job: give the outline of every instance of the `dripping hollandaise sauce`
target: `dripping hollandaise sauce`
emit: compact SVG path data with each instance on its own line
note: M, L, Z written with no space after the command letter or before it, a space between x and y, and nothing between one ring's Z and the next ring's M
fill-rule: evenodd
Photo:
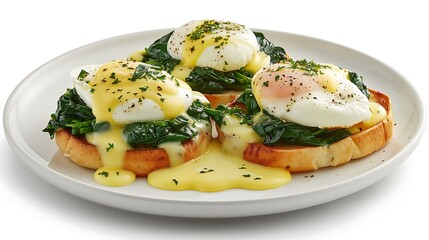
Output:
M132 184L136 178L135 174L122 168L126 151L132 149L127 143L123 135L123 131L127 123L120 121L115 114L117 106L127 104L137 99L150 99L158 105L164 119L171 119L186 112L186 105L178 92L182 89L192 91L187 84L178 79L152 75L153 78L160 77L163 81L155 79L143 79L139 81L129 81L139 63L130 61L114 61L101 66L90 83L93 113L98 122L108 122L110 127L103 131L97 131L86 136L87 141L96 146L101 156L103 166L95 171L93 180L102 185L117 187ZM194 190L208 192L213 192L236 188L260 190L274 188L288 183L291 179L290 173L284 169L267 167L245 161L242 157L242 150L235 154L233 150L224 147L217 139L213 139L209 145L208 150L199 157L184 163L183 156L185 150L180 142L169 142L161 144L157 148L163 148L169 156L170 167L154 171L148 175L147 180L150 185L156 188L167 190ZM200 131L209 131L201 126Z
M267 167L246 161L241 157L230 154L226 154L221 145L216 139L210 144L208 152L197 158L181 165L170 168L160 169L149 174L147 180L150 185L157 188L167 190L195 190L207 192L213 192L236 188L256 190L261 190L275 188L287 184L291 179L290 173L284 169Z

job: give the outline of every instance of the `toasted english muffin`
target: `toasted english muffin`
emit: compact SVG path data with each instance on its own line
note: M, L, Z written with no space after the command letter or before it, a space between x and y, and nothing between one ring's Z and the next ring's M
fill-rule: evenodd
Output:
M55 134L55 139L60 151L70 160L83 167L91 169L97 169L103 166L100 154L96 146L87 142L84 137L78 137L73 135L65 129L59 129ZM126 151L123 165L123 169L133 172L137 176L147 176L149 173L158 169L170 167L170 161L167 152L161 148L139 148L135 149L131 149ZM185 162L204 154L211 139L211 137L208 132L201 131L195 139L198 140L189 140L182 143L183 148L185 149L183 159Z
M388 96L378 91L371 90L371 100L380 104L386 111L387 115L385 119L371 127L360 132L352 135L332 144L323 146L307 146L285 145L268 146L261 143L249 143L243 153L243 158L248 161L266 166L282 168L286 169L291 172L303 172L316 170L320 168L337 166L348 162L354 159L365 157L385 146L388 141L392 136L393 132L393 120L390 100ZM225 135L218 127L220 140L222 141L233 136Z

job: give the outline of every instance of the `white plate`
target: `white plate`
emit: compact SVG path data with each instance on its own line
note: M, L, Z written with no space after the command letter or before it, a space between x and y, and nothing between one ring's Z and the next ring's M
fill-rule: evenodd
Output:
M47 134L41 131L46 125L51 113L55 111L57 98L64 93L66 88L71 86L69 75L70 70L81 65L106 62L110 60L126 58L131 53L149 46L153 41L167 33L170 30L157 30L120 36L90 44L61 55L37 69L21 82L10 96L4 111L4 127L6 136L12 148L27 166L45 180L63 190L88 200L113 207L144 213L172 216L213 218L220 217L235 217L259 215L290 211L328 202L358 191L380 180L403 162L415 148L422 135L425 115L422 103L413 87L398 73L384 64L364 54L340 45L308 37L286 33L263 30L255 30L264 32L268 39L285 48L290 55L297 59L302 58L313 59L319 62L333 63L342 67L355 71L364 76L365 82L369 87L387 93L392 100L395 125L393 139L381 150L367 157L336 168L331 168L303 174L293 174L293 181L285 186L271 190L255 191L236 189L221 192L207 193L192 191L177 192L160 190L150 187L144 179L139 179L132 185L116 188L100 186L93 181L92 176L93 171L81 168L73 164L58 153L56 145Z

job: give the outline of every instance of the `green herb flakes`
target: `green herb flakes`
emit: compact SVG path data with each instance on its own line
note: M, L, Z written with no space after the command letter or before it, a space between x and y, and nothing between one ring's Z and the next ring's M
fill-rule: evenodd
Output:
M112 149L114 148L114 144L112 143L108 143L108 147L106 149L107 153L108 152Z
M86 71L82 69L79 74L77 78L77 80L82 81L83 81L85 77L87 77L89 73Z
M97 174L103 176L107 178L109 175L110 174L106 171L101 171L103 172L100 172Z
M174 185L178 185L179 181L178 183L178 180L174 179L171 180L176 184Z

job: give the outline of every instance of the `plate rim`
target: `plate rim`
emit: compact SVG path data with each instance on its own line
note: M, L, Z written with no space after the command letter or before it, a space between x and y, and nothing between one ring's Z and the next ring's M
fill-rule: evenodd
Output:
M113 191L108 191L104 188L84 183L48 167L48 162L36 153L37 157L32 156L25 145L31 148L27 142L23 145L17 141L15 134L12 131L10 123L10 116L17 98L16 95L27 81L36 73L63 57L71 53L100 44L107 44L119 39L124 39L136 37L140 35L149 35L158 32L165 32L173 30L167 27L166 29L158 29L136 32L112 37L96 41L68 51L52 59L38 67L30 73L13 89L6 102L3 113L3 127L6 138L11 148L20 159L28 167L39 176L53 185L62 190L70 193L70 189L65 189L49 181L48 177L39 172L47 170L53 176L66 179L72 183L70 184L82 185L92 191L100 191L109 194L117 195L119 197L131 198L141 200L180 204L180 203L195 204L208 204L243 203L252 203L270 200L276 200L303 195L316 194L327 189L333 189L343 185L347 185L355 181L368 175L375 175L382 170L379 168L396 167L391 165L401 165L417 146L424 132L426 121L426 111L421 98L414 86L400 73L383 62L367 54L355 49L340 44L315 37L280 31L265 29L251 29L257 31L268 32L271 34L285 34L300 38L305 38L312 41L319 41L349 50L361 54L382 65L401 78L401 82L405 83L409 89L415 93L415 99L420 111L419 126L416 127L415 136L386 162L359 175L337 183L329 185L324 187L290 195L283 195L244 200L240 199L218 201L220 200L193 200L157 198L153 197L132 195L121 192ZM35 164L31 165L28 159L32 159L36 163L43 168L37 170ZM382 176L379 176L379 179L372 182L368 185L375 183L380 179L392 171L389 171ZM344 195L344 196L360 190L367 186L363 186L362 188ZM83 196L77 195L80 197L89 200ZM45 165L41 159L47 162ZM340 195L338 198L344 197ZM323 204L317 203L313 205Z

